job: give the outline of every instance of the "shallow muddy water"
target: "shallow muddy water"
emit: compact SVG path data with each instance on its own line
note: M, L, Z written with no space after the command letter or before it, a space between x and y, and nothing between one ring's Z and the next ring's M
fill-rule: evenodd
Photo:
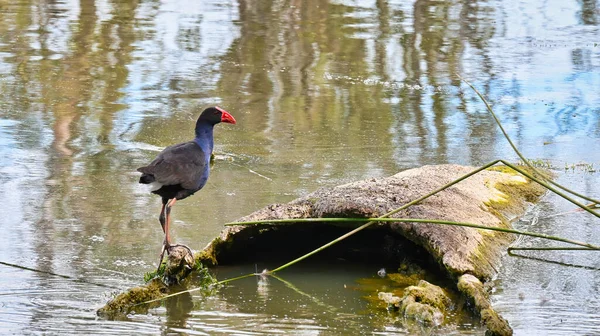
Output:
M217 160L205 189L174 207L172 231L175 240L201 250L227 223L268 204L289 201L319 188L372 177L386 176L425 164L455 163L478 166L498 158L518 160L481 102L454 74L467 78L489 99L516 145L531 159L546 161L556 168L559 181L589 196L600 198L600 134L600 5L595 1L262 1L0 1L0 263L0 334L306 334L414 334L394 317L370 312L361 292L352 289L358 278L374 278L382 265L378 260L358 266L306 262L279 274L288 283L272 279L265 285L251 278L229 284L216 297L184 296L144 315L135 315L124 321L99 320L94 314L115 292L140 283L144 272L155 269L163 234L157 221L161 200L137 183L136 168L147 163L165 146L192 138L195 119L203 107L218 104L235 116L238 125L218 125L215 130ZM527 258L506 256L492 296L494 304L519 335L600 334L600 254L580 252L522 252ZM600 244L600 220L580 212L560 198L550 194L515 227ZM482 334L476 321L464 321L451 329L419 331L436 334ZM219 279L253 272L254 264L218 270ZM518 245L544 246L546 242L523 238ZM14 268L8 262L43 272Z

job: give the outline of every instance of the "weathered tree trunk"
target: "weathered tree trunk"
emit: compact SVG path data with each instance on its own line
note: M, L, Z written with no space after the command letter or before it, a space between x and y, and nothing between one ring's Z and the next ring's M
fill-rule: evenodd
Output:
M455 226L399 222L378 223L373 229L379 231L382 253L390 253L400 261L402 253L411 254L413 249L423 248L448 275L456 281L458 289L471 301L491 334L512 334L507 322L496 313L491 306L483 285L495 276L500 265L502 254L515 237L513 234ZM334 217L378 217L426 194L476 169L457 165L437 165L408 170L387 178L373 179L351 183L331 188L322 188L306 196L288 203L270 205L238 220L238 222L275 219ZM493 227L511 228L511 220L524 214L527 208L544 194L545 189L509 168L502 167L481 172L410 207L391 216L397 218L435 219L470 223ZM202 251L196 255L203 263L214 266L221 264L231 264L251 256L255 257L262 246L269 246L269 251L278 251L276 245L288 251L294 250L294 245L306 244L302 237L316 238L332 224L324 222L313 224L301 223L288 225L258 226L229 226ZM389 232L406 238L415 245L398 244L401 250L387 247L384 238ZM374 238L371 234L368 239L361 241L352 250L362 247ZM358 224L347 223L347 230Z

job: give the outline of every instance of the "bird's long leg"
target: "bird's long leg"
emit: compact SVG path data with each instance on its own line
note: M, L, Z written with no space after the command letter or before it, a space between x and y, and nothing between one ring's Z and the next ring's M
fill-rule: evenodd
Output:
M166 205L166 233L165 243L166 249L168 253L170 252L171 248L176 247L182 247L186 249L188 254L193 257L193 253L191 249L187 246L182 244L179 244L171 245L170 237L169 232L169 228L171 220L170 211L171 213L171 207L175 204L176 200L176 198L172 198L174 199L169 200Z
M159 260L158 267L156 273L157 275L160 270L161 264L162 266L162 262L164 255L164 254L166 250L166 246L163 242L163 244L161 248L160 258Z
M176 198L172 198L164 205L161 211L161 215L159 218L163 227L163 231L165 232L165 238L163 246L160 257L159 264L157 271L160 270L160 266L161 266L165 251L166 251L168 254L172 246L170 242L169 225L170 227L171 218L170 214L172 206L174 205L177 199ZM186 246L185 246L191 255L193 255L190 249ZM166 212L166 219L165 221L164 216Z
M166 216L165 237L165 241L166 249L168 250L170 246L170 239L169 228L171 220L170 212L172 207L175 203L177 199L173 198L168 201L166 205Z
M159 217L159 221L161 225L162 229L165 234L165 239L161 248L161 249L158 266L157 272L157 274L160 269L164 255L164 254L167 249L166 230L166 226L165 213L166 203L163 203Z
M166 204L165 202L162 206L161 211L159 217L159 221L161 225L164 234L165 232L165 208Z

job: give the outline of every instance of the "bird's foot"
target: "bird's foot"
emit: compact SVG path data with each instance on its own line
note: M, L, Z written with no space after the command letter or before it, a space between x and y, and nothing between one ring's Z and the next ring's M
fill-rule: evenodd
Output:
M186 277L195 268L195 259L192 250L188 246L181 244L176 244L174 245L169 245L167 252L168 253L164 279L169 284L178 283Z
M181 244L177 244L171 245L169 244L166 249L167 249L167 253L170 255L172 252L173 251L177 251L184 250L186 251L182 254L185 254L193 256L193 252L187 245Z

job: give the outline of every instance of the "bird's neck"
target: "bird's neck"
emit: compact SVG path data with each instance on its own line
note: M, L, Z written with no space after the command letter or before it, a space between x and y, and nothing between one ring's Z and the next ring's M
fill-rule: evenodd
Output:
M213 150L214 141L213 136L213 125L207 124L198 124L195 131L196 135L194 141L194 142L199 145L207 157L207 160L210 160L210 157Z

